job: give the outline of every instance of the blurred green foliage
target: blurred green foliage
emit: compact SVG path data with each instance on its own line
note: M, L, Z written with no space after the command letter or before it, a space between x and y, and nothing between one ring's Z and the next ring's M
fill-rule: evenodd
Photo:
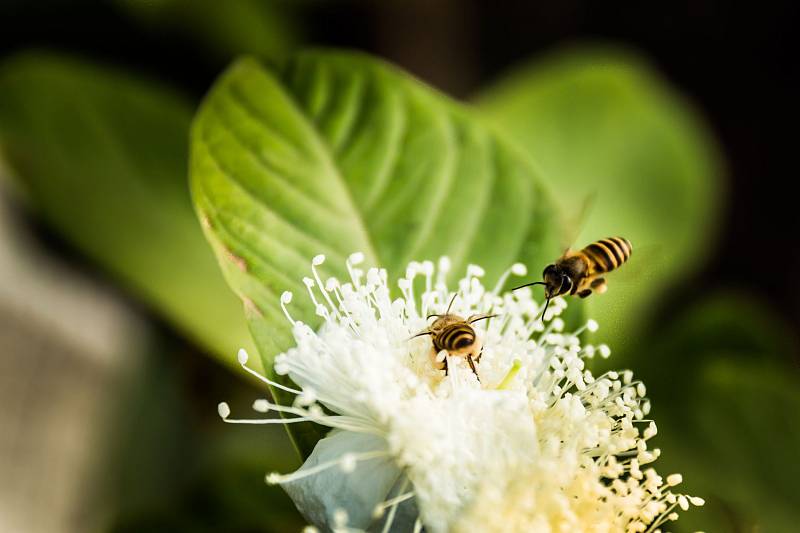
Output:
M715 235L724 187L716 145L689 105L669 88L643 59L625 50L597 46L559 51L516 70L479 95L477 103L487 116L500 125L540 168L565 214L563 246L581 247L602 237L621 235L632 241L634 252L631 262L619 271L609 275L609 293L587 299L588 314L603 324L595 340L611 343L617 353L630 350L647 321L651 319L664 290L703 264ZM530 265L538 275L546 263Z
M193 107L185 98L165 87L117 71L61 56L42 53L28 53L5 60L0 68L0 151L33 208L59 233L194 340L228 363L235 363L236 350L247 343L248 336L240 305L225 285L194 217L186 184L187 135Z
M187 141L194 102L172 88L127 71L60 54L35 51L4 58L0 66L0 169L14 181L32 211L59 235L205 351L237 369L235 354L240 346L253 350L242 307L225 283L197 223L187 189ZM264 471L294 469L296 460L282 427L246 433L220 424L215 405L221 398L232 399L231 390L215 394L207 388L228 375L217 372L209 376L200 390L184 386L185 372L199 363L175 365L175 346L159 347L151 354L140 354L146 368L135 378L136 390L123 390L108 402L120 403L120 429L111 437L119 440L116 454L100 460L103 480L116 504L109 511L116 531L253 531L299 531L303 522L282 490L263 484ZM234 55L245 51L276 62L302 38L302 31L293 21L294 3L277 1L189 2L180 1L128 2L120 0L119 7L153 34L168 34L179 47L184 39L201 51L201 59L216 71ZM208 419L200 426L189 418L200 410ZM245 387L246 402L252 401L254 390ZM205 400L200 407L194 403L199 396Z
M280 72L271 72L248 58L235 63L218 81L202 105L193 128L191 173L194 198L204 227L233 289L247 300L252 330L266 367L271 369L273 356L291 346L289 326L278 303L281 292L288 289L302 296L291 304L294 317L311 324L317 321L312 304L303 297L302 273L310 274L310 259L321 252L328 256L321 279L334 274L346 278L345 259L352 252L364 252L368 264L387 267L390 279L402 275L408 261L450 256L454 272L462 273L468 263L481 264L490 283L516 260L534 264L555 253L553 207L541 188L537 173L468 111L402 73L362 54L314 51L294 56ZM290 426L302 453L309 454L319 435Z
M665 452L676 458L665 463L682 469L687 480L686 487L707 498L709 512L726 516L724 524L711 522L704 513L695 512L680 525L680 531L712 530L786 532L794 530L800 505L800 497L794 487L798 471L795 456L800 446L800 379L782 365L770 360L769 354L763 354L764 360L741 361L723 352L713 357L706 352L696 372L681 379L689 402L682 412L670 407L669 421L660 425L669 437L664 439ZM674 418L680 413L684 415L679 419Z
M800 497L791 487L798 470L792 467L794 451L800 448L800 372L787 364L786 355L792 352L795 340L778 318L746 296L739 294L712 294L670 322L653 329L636 362L637 373L644 378L655 401L653 415L659 425L659 443L665 452L659 462L664 467L684 473L685 490L706 498L706 506L690 513L675 525L675 531L717 530L732 531L791 531L800 507Z

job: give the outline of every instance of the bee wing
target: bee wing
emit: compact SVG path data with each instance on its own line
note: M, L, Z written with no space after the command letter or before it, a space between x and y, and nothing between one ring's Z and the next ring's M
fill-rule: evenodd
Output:
M561 236L561 243L565 255L573 248L576 241L594 207L597 197L597 191L593 191L585 196L578 211L573 215L565 218L562 225Z
M617 269L602 276L610 278L613 284L621 283L624 284L646 280L659 275L660 266L664 264L664 258L665 252L663 247L657 243L635 247L629 260Z

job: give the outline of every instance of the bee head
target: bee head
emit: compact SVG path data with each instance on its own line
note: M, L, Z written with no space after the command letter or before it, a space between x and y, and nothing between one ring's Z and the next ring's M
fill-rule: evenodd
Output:
M554 264L551 264L546 267L543 272L543 280L546 287L546 295L548 299L568 292L573 288L573 283L568 273Z
M534 285L545 285L545 297L546 299L544 308L541 314L543 318L549 306L550 300L556 296L569 292L573 286L573 281L569 274L564 270L555 264L551 264L546 267L543 272L543 281L533 282L522 285L511 290L515 290Z

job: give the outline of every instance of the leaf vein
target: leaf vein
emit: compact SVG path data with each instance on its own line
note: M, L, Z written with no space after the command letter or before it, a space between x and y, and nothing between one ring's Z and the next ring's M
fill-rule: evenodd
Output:
M289 92L283 84L277 83L277 89L292 105L299 118L314 134L309 140L319 152L321 156L321 161L329 171L331 175L337 178L348 205L356 216L354 217L364 241L368 249L362 250L374 264L380 264L379 257L375 246L365 224L364 215L354 200L352 192L342 174L340 169L335 163L330 148L322 141L324 137L314 122L303 112L303 108L293 93ZM262 123L268 124L267 120L253 107L253 117ZM278 78L273 78L276 82Z
M224 167L216 157L209 143L204 137L199 140L207 150L210 159L219 172L231 183L234 185L252 201L258 208L274 217L280 223L282 223L296 231L298 235L304 238L308 243L313 245L319 251L314 253L323 252L332 256L339 260L344 261L345 254L333 249L317 238L281 215L268 207L244 185L234 178L233 174Z

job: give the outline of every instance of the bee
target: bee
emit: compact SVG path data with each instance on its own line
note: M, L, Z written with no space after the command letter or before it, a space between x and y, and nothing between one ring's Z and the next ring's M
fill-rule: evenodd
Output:
M578 251L567 250L556 262L547 266L543 272L543 281L529 283L516 287L512 290L534 285L545 285L546 304L542 316L546 311L551 299L562 294L577 295L582 298L586 298L594 292L603 293L607 290L607 283L603 275L618 268L630 258L632 251L632 244L626 239L619 236L599 240Z
M413 336L412 338L430 334L435 354L445 350L452 356L465 357L472 371L480 381L475 365L480 361L483 348L482 343L472 325L476 322L498 316L490 314L480 314L472 315L465 319L458 315L449 313L456 296L454 294L445 313L428 315L427 319L436 318L429 328ZM447 375L447 358L444 362L445 375Z

